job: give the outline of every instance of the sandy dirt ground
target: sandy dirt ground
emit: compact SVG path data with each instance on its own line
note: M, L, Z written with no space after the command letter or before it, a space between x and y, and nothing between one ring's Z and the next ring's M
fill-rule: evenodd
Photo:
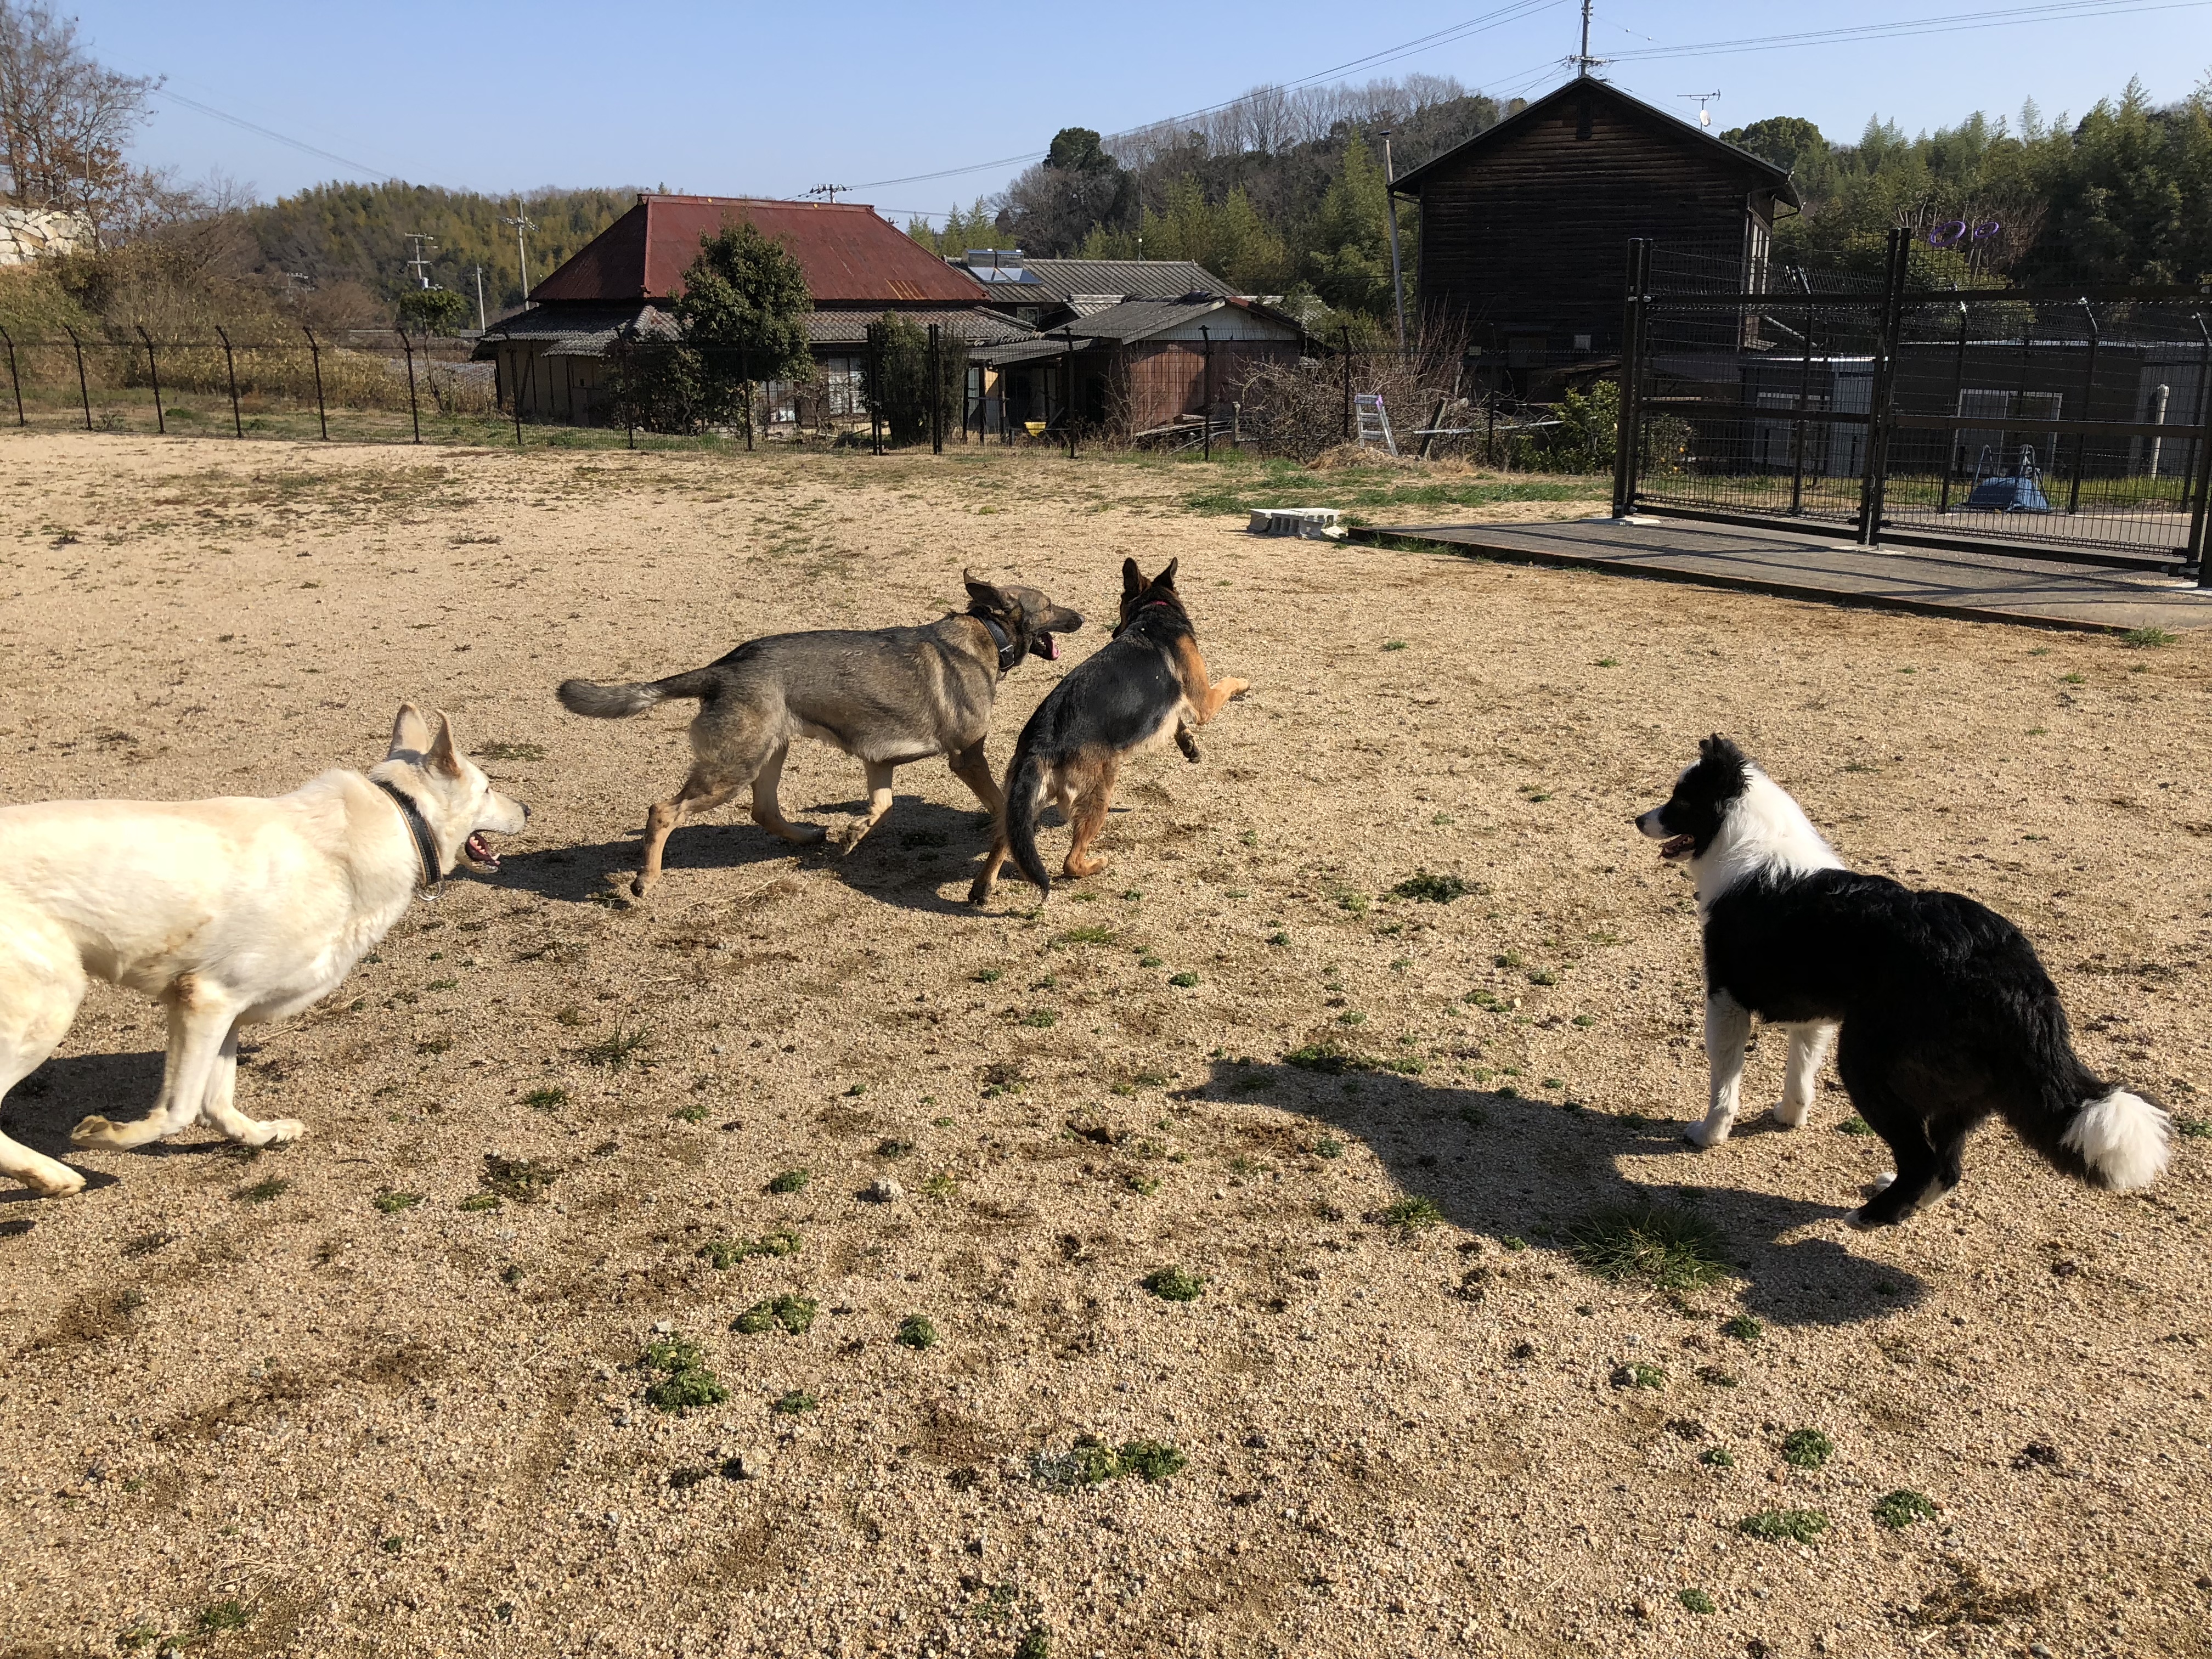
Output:
M47 435L0 443L0 798L258 794L377 759L401 698L434 702L535 818L495 878L458 877L317 1010L256 1035L240 1103L311 1125L298 1146L246 1159L204 1129L146 1152L70 1155L95 1184L66 1201L0 1196L0 1654L1279 1656L2202 1654L2212 1594L2207 1140L2185 1136L2164 1183L2125 1199L2075 1188L1987 1127L1956 1195L1902 1230L1860 1236L1841 1220L1884 1160L1830 1077L1807 1128L1773 1127L1782 1043L1759 1045L1738 1139L1698 1154L1676 1133L1704 1105L1698 969L1688 883L1630 829L1710 730L1739 737L1858 866L1976 895L2024 927L2061 984L2089 1062L2200 1121L2207 1111L2212 639L2159 648L1366 548L1255 539L1178 505L1195 470L1001 454L979 459L368 449ZM1057 676L1103 640L1123 556L1181 568L1208 662L1253 682L1188 764L1170 748L1130 769L1095 880L961 902L986 839L969 793L938 761L902 769L893 813L855 853L794 852L732 812L681 831L648 904L620 894L646 805L682 776L686 708L611 725L564 714L553 684L680 672L763 631L927 621L957 600L960 565L1018 575L1094 618L1058 664L1026 663L1002 687L994 761ZM9 1132L55 1154L85 1112L137 1115L159 1082L159 1011L100 988L57 1057L6 1101ZM1709 1219L1723 1238L1723 1276L1675 1292L1585 1272L1568 1247L1577 1223L1638 1197ZM834 828L860 805L857 763L802 744L784 778L786 810ZM653 1341L693 1343L726 1396L678 1414L647 1402ZM1825 1516L1809 1544L1745 1533L1771 1510ZM1467 883L1455 902L1390 896L1420 872ZM1337 1075L1285 1063L1322 1043L1371 1063ZM1894 1531L1872 1511L1901 1489L1932 1511ZM1820 1468L1784 1458L1800 1429L1832 1447ZM1201 1281L1187 1302L1146 1288L1167 1267Z

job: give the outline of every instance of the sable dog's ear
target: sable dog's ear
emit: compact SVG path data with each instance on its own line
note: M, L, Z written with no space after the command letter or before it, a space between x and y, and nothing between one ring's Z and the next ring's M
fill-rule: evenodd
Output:
M1173 592L1175 588L1175 578L1179 564L1179 557L1174 560L1152 580L1152 586Z
M1125 599L1133 597L1143 590L1146 585L1137 563L1133 557L1126 557L1122 568L1123 595Z
M979 579L963 568L963 585L971 601L1000 610L1008 608L1008 601L1003 591L994 585Z
M429 744L431 733L420 711L410 702L402 703L396 718L386 757L403 752L422 753Z
M434 738L426 754L425 763L428 769L449 777L459 777L462 773L462 764L448 717L441 711L438 716L438 729Z

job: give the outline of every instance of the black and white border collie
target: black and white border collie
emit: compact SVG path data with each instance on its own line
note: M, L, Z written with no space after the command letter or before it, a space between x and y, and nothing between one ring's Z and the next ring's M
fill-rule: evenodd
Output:
M1957 1185L1966 1137L1994 1113L2056 1167L2091 1185L2126 1191L2148 1186L2167 1166L2170 1122L2158 1104L2100 1080L2074 1052L2058 994L2027 940L2011 923L1964 896L1911 890L1887 878L1850 872L1793 799L1724 737L1703 740L1698 763L1682 772L1668 800L1633 820L1668 860L1687 860L1702 920L1706 988L1705 1043L1711 1070L1711 1109L1685 1136L1704 1148L1723 1142L1734 1122L1753 1016L1790 1028L1789 1057L1778 1122L1793 1128L1805 1121L1827 1048L1840 1030L1837 1071L1860 1115L1893 1148L1897 1170L1850 1220L1863 1228L1898 1224Z

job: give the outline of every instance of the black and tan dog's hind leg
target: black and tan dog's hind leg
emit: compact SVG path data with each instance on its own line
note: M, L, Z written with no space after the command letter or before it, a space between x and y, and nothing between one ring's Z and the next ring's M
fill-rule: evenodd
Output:
M1091 855L1089 850L1104 828L1119 769L1119 755L1109 752L1080 769L1068 769L1061 797L1062 811L1070 821L1073 838L1063 864L1064 875L1079 880L1103 873L1109 866L1109 860Z

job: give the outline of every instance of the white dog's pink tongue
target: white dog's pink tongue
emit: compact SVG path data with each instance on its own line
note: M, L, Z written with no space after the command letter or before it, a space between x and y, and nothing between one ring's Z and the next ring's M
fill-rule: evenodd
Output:
M471 834L465 842L465 849L470 860L495 871L500 867L500 860L491 850L480 834Z

